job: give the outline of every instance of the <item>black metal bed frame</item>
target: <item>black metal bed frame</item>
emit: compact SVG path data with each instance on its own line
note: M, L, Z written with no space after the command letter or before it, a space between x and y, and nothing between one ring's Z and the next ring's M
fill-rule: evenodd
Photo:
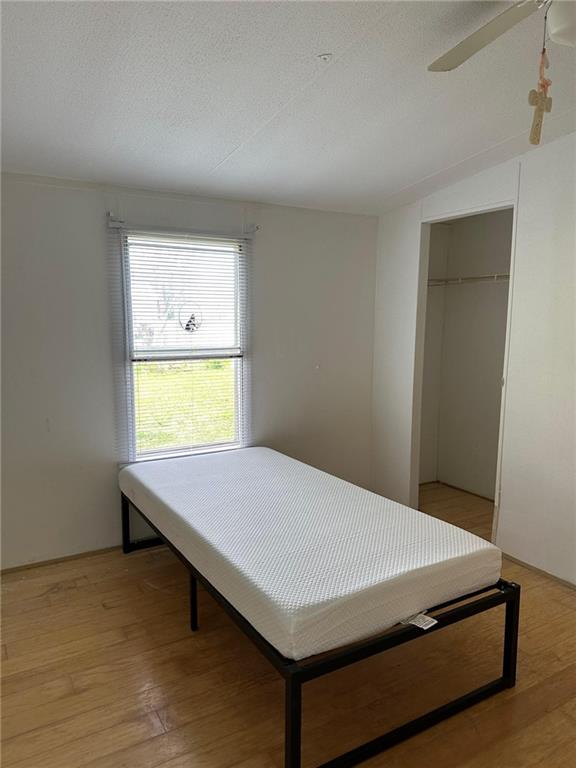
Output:
M424 631L413 625L399 625L384 633L330 652L298 661L284 657L262 636L123 493L121 499L123 552L127 553L163 544L168 546L190 571L190 629L195 632L198 628L197 581L211 595L272 664L285 680L285 768L301 768L302 716L302 684L309 681L425 635L431 634L450 625L498 606L505 605L505 619L502 672L500 677L414 719L339 756L322 764L319 768L349 768L425 730L491 696L515 685L519 623L520 585L501 579L494 585L438 605L429 610L438 623ZM130 537L130 505L134 508L156 533L157 537L133 541Z

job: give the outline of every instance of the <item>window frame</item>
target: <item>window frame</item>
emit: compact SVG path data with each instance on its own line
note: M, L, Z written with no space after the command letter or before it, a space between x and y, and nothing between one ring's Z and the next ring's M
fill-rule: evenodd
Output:
M247 349L248 309L247 267L249 240L246 235L240 237L214 233L208 234L189 231L176 231L145 227L129 227L125 225L120 230L120 247L124 358L125 422L127 433L122 441L127 449L127 460L131 463L238 449L248 444L248 406L249 402ZM164 240L170 238L206 241L210 240L234 243L237 248L235 263L235 309L237 344L233 347L167 350L149 350L145 352L136 350L134 343L129 239L130 235L145 235L152 239ZM235 440L230 442L206 443L178 448L160 448L139 453L137 447L135 380L134 366L143 362L183 362L196 360L233 360L234 364Z

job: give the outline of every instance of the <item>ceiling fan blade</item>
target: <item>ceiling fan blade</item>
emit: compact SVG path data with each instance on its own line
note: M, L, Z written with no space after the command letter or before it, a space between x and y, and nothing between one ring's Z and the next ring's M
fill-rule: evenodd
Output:
M456 68L480 50L492 42L515 25L535 12L542 6L534 0L522 0L500 14L478 30L469 36L445 54L429 65L428 70L434 72L450 71Z

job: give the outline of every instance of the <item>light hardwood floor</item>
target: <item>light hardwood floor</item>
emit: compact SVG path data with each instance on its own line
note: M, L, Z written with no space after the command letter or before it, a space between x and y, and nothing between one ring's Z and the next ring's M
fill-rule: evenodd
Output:
M162 549L125 556L116 551L7 574L3 581L3 768L223 768L240 764L243 768L281 767L283 687L278 675L207 595L201 593L200 631L192 636L188 629L186 572L170 552ZM576 592L548 577L507 561L503 575L520 583L523 587L518 685L377 757L366 765L393 768L420 768L424 765L446 768L571 768L576 762ZM304 766L315 765L499 674L502 613L492 611L304 686ZM422 488L422 507L426 512L489 536L491 504L436 483Z
M491 539L494 508L493 502L485 498L435 482L425 484L420 486L420 509L428 514L465 529L487 540Z

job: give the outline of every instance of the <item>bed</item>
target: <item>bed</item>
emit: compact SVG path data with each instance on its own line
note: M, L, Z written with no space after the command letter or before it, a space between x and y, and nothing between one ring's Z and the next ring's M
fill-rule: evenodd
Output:
M163 542L168 544L191 570L191 629L198 627L196 592L198 579L286 678L286 767L299 768L301 742L301 683L503 603L506 607L503 677L330 762L333 766L353 765L499 690L514 684L520 587L500 579L501 553L495 546L463 530L372 493L267 448L256 447L134 464L121 470L119 480L122 497L123 546L125 552ZM130 503L158 533L158 539L132 541L130 533ZM432 613L436 623L423 618L426 611ZM417 624L407 623L418 614ZM416 624L430 625L426 631Z

